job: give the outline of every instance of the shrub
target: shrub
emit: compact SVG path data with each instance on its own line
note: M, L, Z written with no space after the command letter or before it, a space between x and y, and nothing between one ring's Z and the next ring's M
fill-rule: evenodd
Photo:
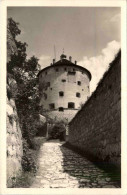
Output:
M56 124L55 124L50 133L50 140L51 138L54 139L60 139L61 141L65 139L64 138L65 130L66 130L64 124L60 123Z
M35 173L37 170L36 159L33 158L32 153L32 152L29 148L26 140L23 140L23 150L22 165L23 171L31 171Z

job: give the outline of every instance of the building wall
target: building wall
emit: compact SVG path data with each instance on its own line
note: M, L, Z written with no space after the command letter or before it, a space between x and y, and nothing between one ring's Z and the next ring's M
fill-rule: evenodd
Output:
M70 111L64 110L63 114L62 112L59 113L60 118L63 117L67 117L70 115L67 113L73 113L73 117L79 108L80 109L82 103L88 99L90 93L89 90L89 78L86 72L81 71L80 69L75 66L75 68L70 66L64 65L66 66L58 67L52 67L52 66L47 70L43 71L39 76L40 93L41 97L40 106L42 106L43 110L47 110L51 112L49 105L50 104L54 103L55 107L52 113L52 114L55 118L55 112L57 116L58 114L58 108L61 107L68 109L68 102L74 102L75 104L75 109L70 109ZM76 71L75 75L70 75L69 76L68 71ZM59 95L60 90L64 92L64 96L59 96ZM80 97L76 97L76 93L80 93ZM76 84L79 80L82 84L80 85ZM49 87L49 83L50 81L50 85ZM72 117L68 117L71 118L72 120ZM55 70L58 69L58 71Z
M69 125L69 142L74 146L80 149L85 153L98 158L115 164L119 166L121 158L120 159L121 149L121 54L120 51L116 59L112 63L109 70L104 76L102 80L94 93L86 103L83 107L72 120Z
M51 111L49 111L42 114L44 114L50 118L54 120L54 122L63 121L67 122L67 123L71 121L72 119L76 114L78 110L77 109L73 110L67 109L69 110L64 110L64 112L61 112L57 110Z

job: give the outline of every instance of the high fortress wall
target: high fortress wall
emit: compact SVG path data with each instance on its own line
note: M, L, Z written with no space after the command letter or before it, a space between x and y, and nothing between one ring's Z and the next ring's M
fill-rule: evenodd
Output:
M104 161L112 163L120 167L121 155L121 50L119 53L111 64L109 69L104 75L102 80L100 81L96 90L87 101L82 108L76 115L69 124L69 143L76 148L89 155L97 158Z

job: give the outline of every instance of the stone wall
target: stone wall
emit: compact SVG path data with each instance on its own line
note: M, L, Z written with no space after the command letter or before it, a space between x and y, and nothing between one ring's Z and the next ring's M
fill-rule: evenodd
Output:
M20 175L22 170L21 161L23 153L22 142L22 137L21 130L19 125L19 121L18 117L15 103L15 99L17 92L17 86L16 82L13 78L12 75L7 73L7 95L6 106L7 104L6 110L7 114L6 118L7 122L6 121L7 139L6 145L7 153L7 187L11 187L17 176ZM7 61L9 62L11 54L15 52L16 52L16 46L12 36L8 28L7 41Z
M6 103L7 105L6 111L7 111L6 121L7 135L7 183L8 187L11 187L16 177L21 174L22 169L21 164L22 157L23 153L22 144L22 137L21 130L19 125L19 121L18 117L15 103L14 96L14 92L16 88L16 83L14 79L10 78L8 78L8 82L7 86L8 92L12 94L10 95L14 97L9 98L7 97Z
M67 122L67 123L72 120L72 119L75 115L77 113L78 109L73 110L75 109L70 110L72 109L64 109L64 112L60 112L57 108L56 110L44 112L43 110L42 114L53 120L55 121L53 122L63 121Z
M114 164L119 166L120 164L121 156L120 158L121 152L121 52L119 52L117 56L111 64L109 70L105 73L96 90L82 108L72 120L69 125L69 143L77 148L81 150L85 153L91 156Z

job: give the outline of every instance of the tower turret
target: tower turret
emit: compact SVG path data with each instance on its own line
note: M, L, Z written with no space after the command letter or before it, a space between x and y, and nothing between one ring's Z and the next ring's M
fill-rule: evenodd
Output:
M88 98L90 94L89 83L91 79L91 73L86 69L77 64L77 61L74 62L76 63L72 63L72 59L70 56L68 61L66 58L66 56L64 53L60 56L60 60L56 62L53 59L53 63L52 66L49 66L41 70L38 75L39 77L40 95L41 93L40 102L40 106L42 106L42 113L44 116L44 109L46 114L50 118L57 120L61 120L68 119L68 122L72 119L81 107L81 106Z

